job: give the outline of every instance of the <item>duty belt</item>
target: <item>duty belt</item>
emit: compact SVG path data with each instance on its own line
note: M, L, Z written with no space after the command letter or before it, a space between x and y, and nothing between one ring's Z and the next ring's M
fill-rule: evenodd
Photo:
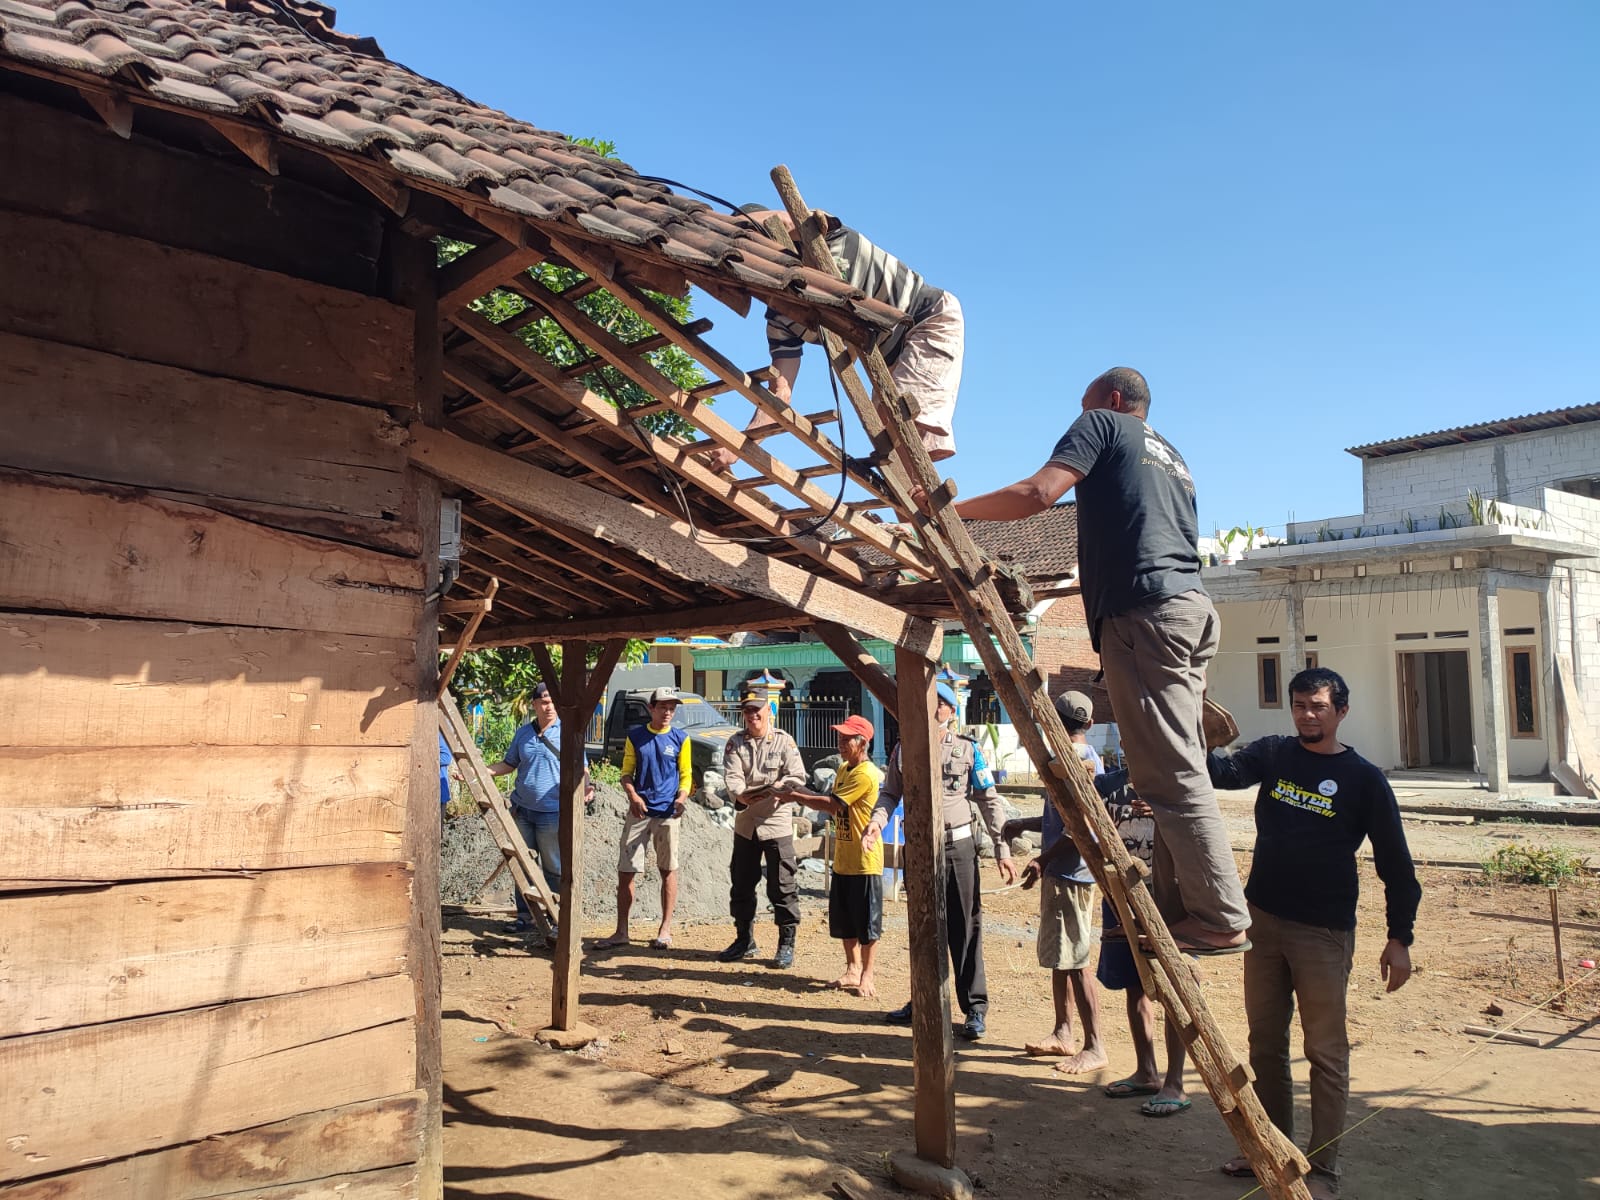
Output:
M968 839L972 837L972 827L970 822L959 826L947 827L944 833L945 843L950 843Z

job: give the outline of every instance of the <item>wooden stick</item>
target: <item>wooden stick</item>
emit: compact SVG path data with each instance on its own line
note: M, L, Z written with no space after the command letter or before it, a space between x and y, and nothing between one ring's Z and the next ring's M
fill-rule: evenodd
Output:
M1548 926L1552 922L1544 917L1538 917L1473 910L1469 910L1469 915L1487 918ZM1600 932L1600 924L1570 921L1562 921L1562 928L1580 930L1587 932Z
M1555 957L1559 988L1564 991L1566 987L1566 976L1563 958L1562 941L1562 926L1559 902L1559 890L1555 885L1548 888L1551 914L1551 924L1553 932Z
M1486 1026L1470 1024L1464 1027L1464 1032L1470 1035L1483 1037L1490 1040L1543 1048L1543 1039L1535 1035L1507 1030L1501 1030Z
M435 699L444 694L450 681L471 645L473 638L482 622L492 606L493 598L499 587L499 579L491 578L486 593L482 599L482 606L474 612L455 644L446 663L441 672L439 684Z

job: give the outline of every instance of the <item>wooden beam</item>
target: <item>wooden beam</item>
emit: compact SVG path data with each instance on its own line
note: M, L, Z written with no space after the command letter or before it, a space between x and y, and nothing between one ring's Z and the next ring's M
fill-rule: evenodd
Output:
M274 176L279 174L278 150L275 139L265 130L248 124L217 120L211 120L212 126L236 148L267 174Z
M101 91L90 88L79 88L80 94L115 134L125 140L131 138L133 119L133 106L122 93Z
M683 578L731 587L846 626L926 655L937 655L942 645L942 631L930 622L905 616L887 605L835 583L739 545L703 540L688 523L669 519L495 451L477 447L455 436L414 426L409 452L413 462L445 479L526 511L570 526L589 529L596 537L628 547L642 558Z
M610 427L620 436L652 448L661 462L742 517L750 518L772 535L788 539L809 556L854 583L863 583L866 576L860 564L824 539L800 533L802 527L781 518L771 501L742 494L731 479L707 468L696 457L684 453L682 446L662 439L631 423L615 406L566 377L534 351L476 313L464 310L453 317L454 322L522 371L547 383L551 392L587 416ZM571 457L577 452L570 435L563 435L562 450Z
M546 643L537 643L532 646L533 653L539 668L541 681L545 684L558 707L562 705L563 693L562 689L563 679L556 666Z
M899 692L895 679L863 648L858 640L844 627L833 622L817 621L812 624L812 629L823 643L882 705L887 712L898 720L899 704Z
M655 600L653 592L687 605L695 599L689 591L674 588L651 567L633 561L630 555L617 553L617 548L590 535L567 529L553 522L541 522L535 531L518 531L471 508L463 508L463 514L466 519L531 555L627 599L648 603ZM625 580L607 575L596 568L602 563L613 567L619 575L626 575L651 590L643 594ZM545 536L580 552L580 557L563 554L557 548L545 547L536 539ZM530 516L490 498L495 507L521 520L531 520Z
M939 776L938 748L933 738L936 662L911 651L897 648L895 659L900 721L900 768L904 809L904 857L910 951L914 1095L914 1125L916 1154L946 1169L954 1165L956 1148L954 1088L955 1063L947 983L946 914L944 903L944 824L935 784Z
M802 629L810 622L806 616L786 607L764 599L621 616L543 621L536 624L500 627L478 642L482 648L563 641L575 638L604 639L614 637L649 638L745 630Z
M492 608L493 598L499 587L499 580L491 577L485 597L475 603L481 606L474 611L465 628L457 639L444 666L441 670L436 696L444 694L450 681L485 617Z
M543 260L546 250L525 244L528 239L524 238L515 243L497 239L475 248L437 269L436 287L440 312L447 314L484 295Z

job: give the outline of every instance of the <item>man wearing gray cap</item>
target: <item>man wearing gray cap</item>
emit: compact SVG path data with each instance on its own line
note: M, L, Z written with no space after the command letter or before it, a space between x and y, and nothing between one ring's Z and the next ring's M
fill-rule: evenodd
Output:
M792 735L774 725L768 700L747 695L740 705L744 729L729 738L724 753L724 780L736 810L730 869L730 913L736 925L736 938L718 957L723 962L755 959L760 952L752 932L756 911L756 887L765 867L767 897L772 904L780 941L772 966L782 969L793 966L796 934L801 917L795 875L794 804L780 800L775 792L807 784L802 755Z
M946 685L938 684L935 713L941 773L935 782L944 820L944 878L947 936L959 1006L964 1016L957 1033L968 1040L980 1039L986 1031L987 994L981 944L981 877L972 827L972 802L974 798L995 847L998 869L1004 883L1014 882L1017 875L1001 832L1005 815L990 772L974 737L958 733L952 725L958 711L955 693ZM870 849L903 797L898 744L890 757L880 797L862 842ZM910 1003L885 1015L891 1024L911 1024L912 1012Z

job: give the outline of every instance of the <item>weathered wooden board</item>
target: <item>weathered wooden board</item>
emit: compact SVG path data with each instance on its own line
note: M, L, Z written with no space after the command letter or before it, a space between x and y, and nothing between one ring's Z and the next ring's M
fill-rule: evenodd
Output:
M358 865L264 872L259 875L149 881L89 891L19 893L0 897L6 984L0 991L0 1039L331 986L398 973L406 969L411 872L404 864ZM115 844L105 847L108 858L119 857Z
M221 870L260 870L366 862L400 862L409 758L404 748L212 747L198 770L192 748L147 747L83 750L0 748L0 881L120 881Z
M362 1193L334 1190L332 1175L365 1172L388 1175L384 1169L413 1162L418 1149L420 1091L303 1115L283 1121L0 1189L3 1200L90 1200L94 1198L160 1198L164 1200L206 1200L210 1198L271 1195L266 1189L309 1183L323 1188L300 1193L348 1198ZM410 1194L397 1188L388 1195Z
M204 252L371 295L375 288L383 222L373 207L354 204L284 176L270 176L239 156L234 161L180 149L135 134L124 141L97 120L0 94L0 204Z
M226 1194L226 1200L393 1200L420 1195L421 1173L417 1165L409 1165L360 1174L350 1174L261 1189L250 1189Z
M228 745L407 746L411 738L416 682L413 640L142 621L102 620L0 613L0 747L79 747ZM205 750L187 749L190 769L205 770Z
M0 243L8 248L0 263L0 330L82 346L208 373L324 395L409 408L412 404L412 315L408 310L380 300L189 251L69 223L0 209Z
M169 1015L0 1041L0 1130L0 1180L27 1178L272 1122L309 1112L413 1091L415 1036L411 979L398 975L376 980Z
M405 515L403 430L379 410L135 360L74 346L0 333L0 418L6 428L27 433L0 443L0 465L138 486L264 502L389 521Z
M420 621L424 579L420 561L262 526L197 505L156 498L136 489L0 470L0 608L132 617L413 638Z

